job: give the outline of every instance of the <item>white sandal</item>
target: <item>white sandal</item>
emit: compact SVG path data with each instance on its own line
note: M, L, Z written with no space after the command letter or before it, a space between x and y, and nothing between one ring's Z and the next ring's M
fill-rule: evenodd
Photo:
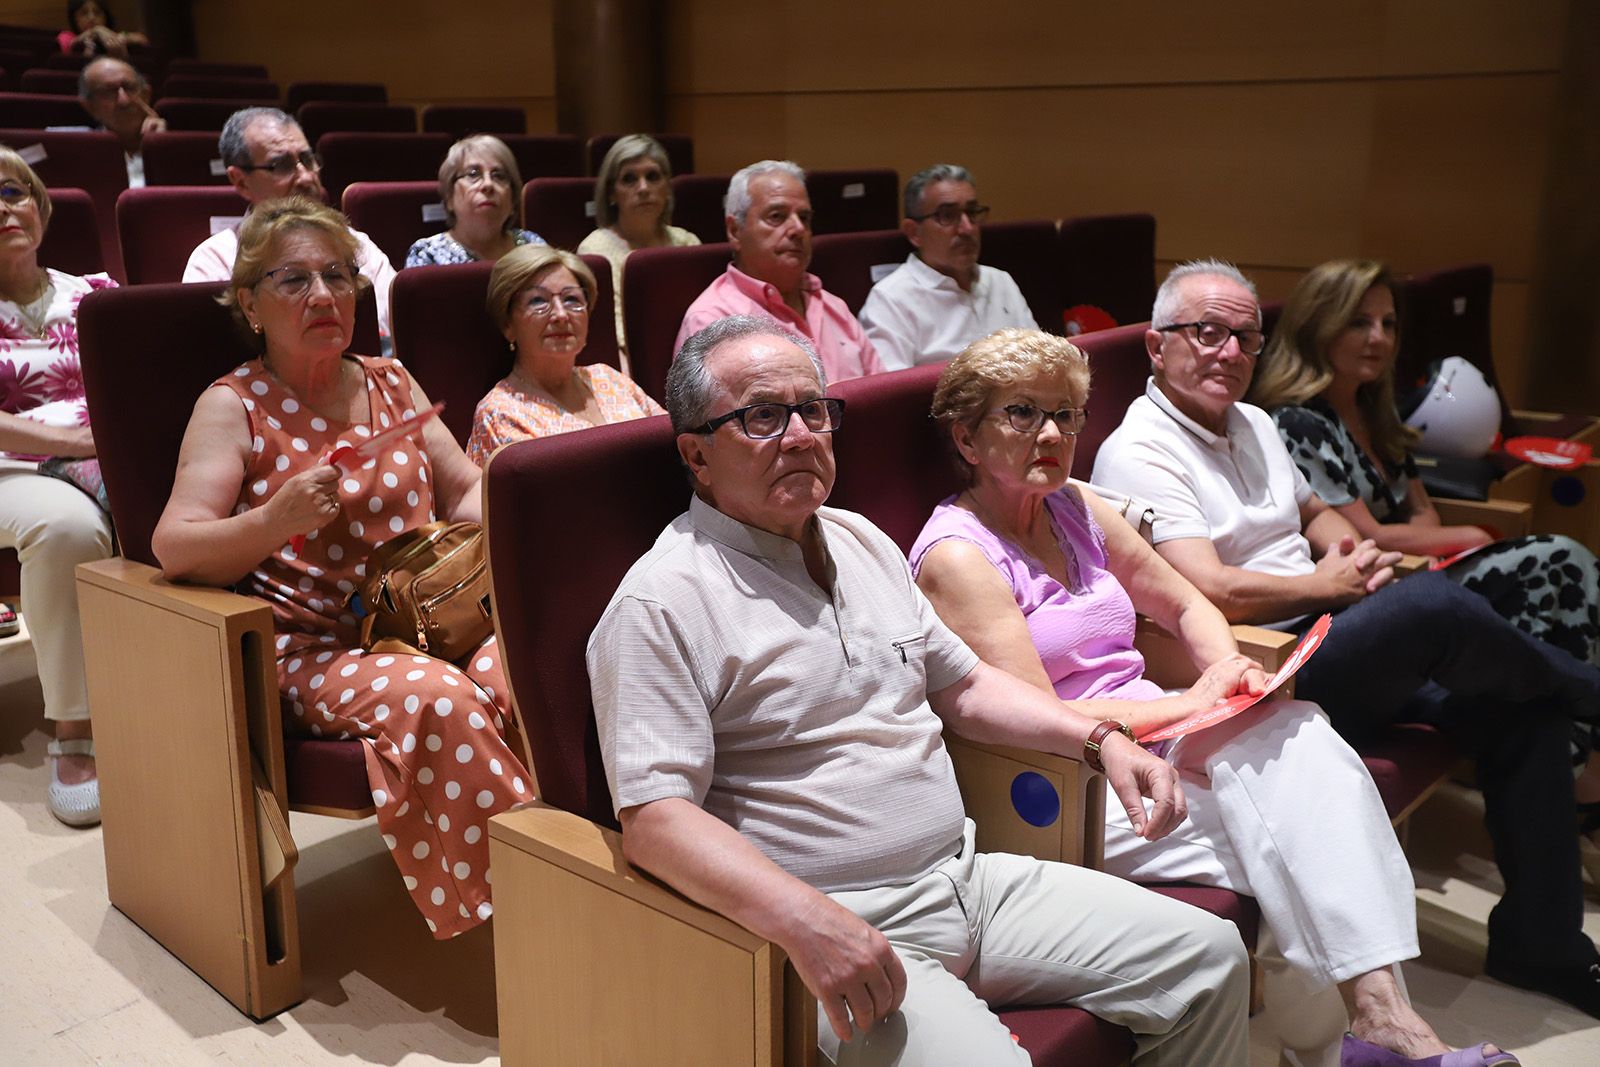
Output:
M48 803L51 813L64 824L75 827L87 827L96 825L101 821L98 778L70 785L60 781L57 772L57 763L52 758L50 782L48 788ZM48 756L55 757L74 755L94 757L93 739L64 740L51 740L47 747Z

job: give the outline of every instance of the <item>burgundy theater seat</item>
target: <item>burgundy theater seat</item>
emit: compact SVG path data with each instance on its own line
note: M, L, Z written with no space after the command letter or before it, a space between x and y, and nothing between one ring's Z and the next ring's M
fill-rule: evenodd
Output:
M45 68L36 68L23 71L19 80L20 92L64 96L77 99L79 74L73 71ZM85 115L84 122L90 121Z
M526 112L521 107L481 105L449 105L431 104L424 107L421 116L421 127L424 132L444 133L457 140L476 133L503 134L526 134Z
M308 143L315 144L324 133L335 131L414 133L417 128L416 110L409 105L313 100L301 106L295 114Z
M42 58L35 66L56 70L81 71L94 57L81 53L56 53Z
M213 234L212 219L242 217L248 204L230 187L206 186L152 186L124 191L117 203L116 218L123 245L127 248L127 278L131 284L180 282L191 252Z
M693 139L689 135L668 133L649 134L665 149L671 170L674 176L694 173L694 156ZM592 176L597 174L607 152L625 134L610 133L595 135L589 139L587 145L587 173Z
M574 177L583 175L582 143L576 136L559 134L521 134L505 133L496 135L509 147L517 163L523 181L546 177Z
M388 102L386 86L376 83L326 82L319 81L296 81L287 86L284 97L284 110L294 115L304 103L311 101L333 101L384 104Z
M22 129L0 129L0 142L21 152L27 158L31 149L44 151L44 157L30 164L46 186L83 189L92 198L95 207L103 262L107 271L120 281L125 278L116 229L115 206L117 198L127 187L127 174L122 150L114 135L101 131L57 131Z
M1147 213L1066 218L1060 222L1057 258L1060 283L1059 302L1063 310L1087 304L1105 311L1117 325L1148 321L1155 293L1155 219ZM1060 320L1046 327L1060 333Z
M731 175L686 174L673 176L672 182L674 201L674 224L695 234L706 244L725 242L727 238L724 208L724 200Z
M48 190L52 204L52 216L38 251L39 264L79 276L98 273L105 270L97 210L89 194L80 189L56 188Z
M813 233L818 234L870 231L896 228L900 222L898 173L891 169L847 169L843 170L815 170L807 173L806 186L813 210Z
M358 181L423 181L437 178L437 172L452 142L446 135L426 133L388 133L332 132L323 135L315 144L323 160L322 178L331 202L340 203L345 186Z
M595 227L594 181L590 178L576 177L549 177L530 180L525 184L522 195L525 226L542 236L548 243L573 250Z
M1056 253L1058 234L1053 220L1022 220L984 224L981 236L981 262L1010 273L1022 293L1037 324L1044 330L1058 334L1062 332L1059 262Z
M205 185L228 185L229 179L218 153L218 136L215 132L190 130L169 130L147 134L143 141L142 151L145 163L145 177L147 186L174 185L194 186Z
M276 101L279 97L279 87L277 83L265 78L243 78L185 74L169 74L162 87L163 98L173 97L190 99Z
M853 314L858 315L875 281L874 269L901 265L912 250L911 244L898 229L822 235L814 238L810 272L818 276L826 290L844 301Z
M25 129L44 130L49 127L87 127L91 120L75 96L18 92L0 93L0 128L7 130Z
M394 281L392 323L394 351L433 401L444 401L446 406L440 417L464 448L472 428L476 405L511 368L514 356L485 308L491 264L477 263L411 268L400 272ZM589 315L589 338L577 362L585 365L602 363L619 368L610 270L603 256L582 257L597 279L597 300Z
M639 249L628 256L624 266L624 290L630 294L624 308L624 324L633 380L659 402L663 400L666 375L674 354L674 342L686 311L703 290L726 270L731 254L730 245L724 243L695 246Z
M181 57L171 59L168 65L168 74L189 74L193 75L266 80L270 77L266 66L257 64L214 62Z
M246 100L199 98L180 98L169 95L157 101L154 106L157 113L167 121L169 131L207 131L219 133L229 117L237 111L252 107L278 107L275 99L250 99Z
M397 270L403 267L408 250L415 241L440 232L447 227L436 181L413 181L409 182L357 182L345 187L341 205L353 228L365 232L388 257Z

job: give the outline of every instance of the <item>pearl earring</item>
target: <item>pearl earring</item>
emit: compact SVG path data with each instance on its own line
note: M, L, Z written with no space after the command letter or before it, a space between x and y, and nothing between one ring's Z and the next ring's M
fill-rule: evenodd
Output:
M517 349L517 343L513 340L508 342L510 351L515 352Z
M251 324L252 331L258 335L262 333L262 326L258 321Z

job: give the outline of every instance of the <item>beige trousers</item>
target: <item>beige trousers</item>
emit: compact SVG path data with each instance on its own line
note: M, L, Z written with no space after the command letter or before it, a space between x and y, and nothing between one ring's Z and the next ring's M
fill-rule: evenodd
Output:
M21 591L36 657L47 719L58 721L88 720L89 716L74 569L80 563L109 557L112 547L111 525L104 513L86 494L66 482L37 474L34 464L0 458L0 548L16 548L21 566Z

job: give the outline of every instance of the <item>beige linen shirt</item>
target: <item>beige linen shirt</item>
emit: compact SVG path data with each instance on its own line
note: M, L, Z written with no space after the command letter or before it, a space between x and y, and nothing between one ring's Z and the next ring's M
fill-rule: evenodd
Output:
M940 621L911 578L904 557L888 537L860 515L823 507L818 513L832 584L831 594L811 581L798 543L743 524L696 498L626 575L589 642L587 656L602 754L617 810L669 797L688 799L735 828L783 869L825 893L909 883L959 852L965 815L937 716L925 696L965 678L977 663L977 656Z

